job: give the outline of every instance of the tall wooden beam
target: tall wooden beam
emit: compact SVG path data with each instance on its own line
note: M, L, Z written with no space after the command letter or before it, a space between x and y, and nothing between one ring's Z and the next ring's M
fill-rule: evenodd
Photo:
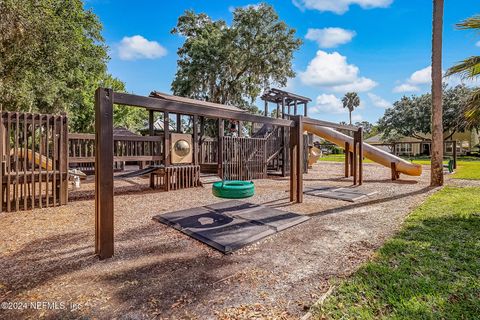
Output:
M154 136L154 112L153 110L149 110L149 134L150 136ZM155 177L153 173L151 173L150 176L150 188L152 188L152 190L155 186ZM151 163L149 164L154 164L152 163Z
M286 144L286 134L285 127L281 127L282 145L282 169L281 167L282 172L282 176L285 177L287 173L286 171L287 157L287 150L288 146ZM282 105L282 119L285 119L285 97L284 99L283 97L281 107Z
M354 132L353 151L353 159L352 163L353 171L353 184L356 185L357 183L357 172L358 154L358 136L357 132Z
M304 164L303 153L303 122L302 116L291 116L295 123L295 127L290 129L290 197L290 201L299 203L303 203L303 168Z
M192 127L193 133L192 137L193 139L193 162L195 165L199 165L199 159L198 155L199 147L199 143L198 124L198 117L199 116L195 115L193 117L193 129Z
M298 145L297 144L296 132L295 128L290 128L290 184L290 201L292 202L296 201L297 191L297 157L296 159Z
M349 177L349 158L350 153L349 148L350 150L350 146L349 142L345 142L344 153L345 151L345 177Z
M218 130L218 135L217 133L218 138L217 147L218 147L217 152L218 173L218 174L222 179L226 178L224 177L223 162L223 156L224 150L223 146L224 128L224 120L222 119L218 119L218 126L217 124Z
M264 103L264 116L267 117L268 117L268 101L265 100Z
M357 140L358 138L358 184L361 185L363 184L363 128L359 127L357 134L358 135Z
M95 187L96 191L95 202L96 235L95 240L95 253L102 259L113 257L114 251L114 223L113 174L113 90L110 89L98 88L95 94L95 130L96 138L95 143L96 147L95 162Z
M308 110L307 112L308 108L307 103L306 101L304 104L304 116L307 117L308 115Z
M264 123L279 126L293 126L293 122L289 120L279 119L275 119L268 117L248 113L243 111L237 110L220 109L212 106L198 105L188 103L184 103L176 101L170 101L156 98L139 96L125 93L115 93L114 98L114 103L116 104L141 107L146 109L164 112L179 113L189 115L193 115L195 114L215 119L219 118L245 121L250 122Z
M297 189L296 187L297 194L296 198L298 203L303 203L303 184L304 162L304 150L303 146L304 142L303 135L303 116L297 116L296 122L297 126L291 130L297 131L295 135L297 140L296 158L297 158L296 164L297 168L296 170L297 172Z
M170 165L170 116L169 112L164 112L164 163L165 167Z

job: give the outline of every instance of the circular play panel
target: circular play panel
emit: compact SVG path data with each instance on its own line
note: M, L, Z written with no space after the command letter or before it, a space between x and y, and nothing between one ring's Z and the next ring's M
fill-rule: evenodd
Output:
M231 199L235 199L246 198L250 197L254 195L254 182L250 181L230 180L232 181L220 181L213 183L212 190L213 195L217 197Z

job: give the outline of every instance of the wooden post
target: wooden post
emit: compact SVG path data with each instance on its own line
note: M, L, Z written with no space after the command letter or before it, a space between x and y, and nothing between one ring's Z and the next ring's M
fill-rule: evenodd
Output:
M307 117L308 116L307 109L307 102L305 102L304 105L304 116Z
M149 110L149 134L150 136L154 136L154 112L153 110ZM152 173L150 173L150 188L152 188L152 190L155 186L155 175ZM149 163L152 164L154 163Z
M200 125L199 123L200 128L199 141L199 164L203 163L204 159L203 148L203 144L205 129L205 118L202 116L199 117L200 121Z
M297 115L298 109L297 100L295 100L294 103L294 115Z
M194 115L193 118L193 136L192 134L193 142L193 163L196 165L198 165L198 155L199 145L199 141L198 136L199 138L198 131L198 115Z
M297 132L295 134L297 141L296 155L297 159L296 163L297 169L296 167L297 175L297 189L296 187L297 195L297 203L303 203L303 190L304 156L303 143L304 145L303 134L303 120L302 116L297 116L296 124L295 128L290 129Z
M281 171L282 169L282 177L286 177L287 152L286 139L286 132L285 127L282 126L281 128L282 144L282 166ZM282 118L285 119L285 98L283 98L282 101Z
M358 133L354 131L353 153L353 159L352 163L353 171L353 184L356 185L357 183L357 172L358 154Z
M68 159L69 159L68 154L68 119L66 113L62 113L62 120L63 125L61 135L63 138L61 145L61 174L63 179L61 199L61 205L66 205L68 202L68 170L69 166ZM34 123L34 115L32 115L32 122L33 126L32 139L34 139L34 134L35 130ZM35 197L33 197L32 209L34 206L34 201ZM34 145L35 142L32 142L32 150Z
M396 169L396 164L395 162L391 162L391 177L392 181L394 181L398 179L399 177L399 175Z
M218 119L218 132L217 137L218 135L217 151L218 175L223 179L225 178L223 172L223 156L224 150L223 146L224 128L224 120L222 119Z
M358 184L361 185L363 184L363 128L361 127L359 127L357 135L358 135L358 180Z
M268 117L268 101L265 100L264 103L264 116Z
M170 142L170 118L169 112L164 112L164 166L166 167L170 165L170 147L171 149Z
M298 145L297 144L296 132L295 128L290 128L290 184L290 201L292 202L296 201L297 191L297 157L296 159Z
M241 137L239 138L243 137L243 123L244 122L240 121L238 123L238 137Z
M95 124L96 138L95 143L96 147L95 162L95 190L96 230L95 253L102 259L113 257L114 251L114 215L113 182L113 89L97 88L95 95Z
M345 146L344 150L345 154L345 177L349 177L349 167L350 163L349 158L350 153L349 148L350 150L350 144L349 142L345 142Z
M176 116L176 132L178 133L182 133L181 122L181 114L177 113Z
M279 118L279 112L280 114L279 109L279 103L277 103L276 112L276 118Z
M453 168L456 169L457 167L457 141L455 140L451 143L453 143Z

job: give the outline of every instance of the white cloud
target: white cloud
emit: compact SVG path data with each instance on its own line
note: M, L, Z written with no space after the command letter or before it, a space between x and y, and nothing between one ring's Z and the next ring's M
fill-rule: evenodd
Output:
M414 72L410 77L408 80L409 83L414 84L427 84L431 83L431 65L427 67L422 69Z
M480 41L477 41L475 45L478 47L480 47Z
M349 5L359 5L362 9L381 8L385 8L389 6L394 0L292 0L293 4L302 10L307 9L311 9L321 11L328 11L333 12L337 14L342 14L349 10Z
M345 114L347 109L343 108L343 103L339 98L332 94L322 94L317 97L315 106L309 108L309 111L314 114L324 113L333 114Z
M406 83L399 85L395 87L394 86L393 92L398 93L411 92L415 91L419 91L420 90L417 86Z
M384 99L379 96L372 93L367 93L368 96L374 106L385 109L391 107L392 105L391 103Z
M410 77L403 83L393 88L393 92L399 93L404 92L412 92L420 90L419 85L423 85L431 83L431 66L426 66L428 67L423 68L412 73Z
M314 41L318 43L319 47L324 48L332 48L342 44L349 43L356 34L356 32L351 30L347 30L342 28L332 27L327 28L319 29L309 28L305 37L306 39Z
M363 77L359 77L359 69L357 66L347 63L346 57L336 52L328 53L319 49L314 59L310 61L305 71L299 73L300 80L307 85L323 87L338 92L356 91L361 92L368 91L377 85L376 81Z
M118 47L118 53L121 60L153 59L160 58L167 54L167 50L156 41L150 41L140 35L135 35L131 37L124 37L121 41Z

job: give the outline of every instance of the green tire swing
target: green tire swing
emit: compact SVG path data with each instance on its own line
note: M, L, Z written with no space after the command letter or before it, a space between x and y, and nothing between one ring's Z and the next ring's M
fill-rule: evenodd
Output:
M251 181L229 180L224 181L219 181L214 183L212 187L212 191L213 195L220 198L235 199L246 198L250 197L254 195L254 183Z

